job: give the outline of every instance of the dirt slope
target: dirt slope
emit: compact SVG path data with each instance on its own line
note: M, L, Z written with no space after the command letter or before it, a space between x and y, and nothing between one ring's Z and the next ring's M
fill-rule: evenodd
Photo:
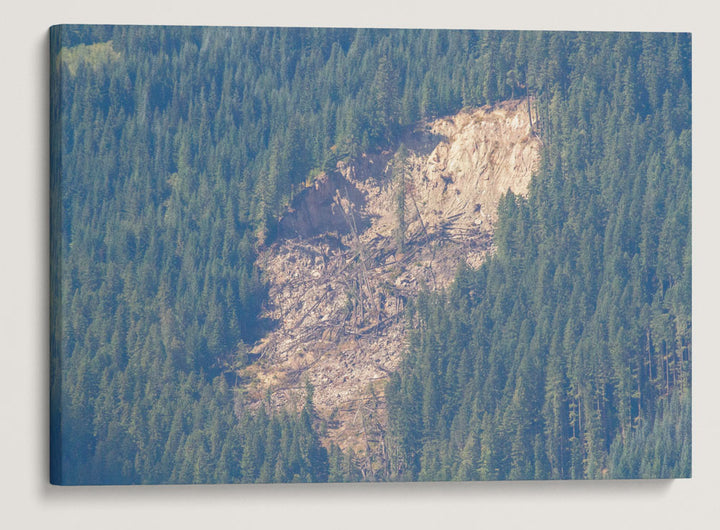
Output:
M363 157L353 164L339 164L336 173L321 175L312 185L298 194L280 224L281 239L261 253L259 262L270 282L270 299L263 316L277 324L251 351L259 360L242 372L243 379L250 382L248 397L252 403L269 394L274 405L303 404L305 380L315 385L314 404L319 414L327 421L327 440L356 451L367 468L373 468L370 458L383 459L383 436L386 423L383 390L388 374L397 368L406 341L402 315L405 302L424 285L438 290L451 282L460 259L476 267L492 249L492 231L499 197L509 189L524 195L539 160L539 140L531 133L526 103L517 101L461 113L426 124L402 139L408 150L404 184L406 237L402 253L395 232L398 225L397 198L400 180L392 177L393 152Z

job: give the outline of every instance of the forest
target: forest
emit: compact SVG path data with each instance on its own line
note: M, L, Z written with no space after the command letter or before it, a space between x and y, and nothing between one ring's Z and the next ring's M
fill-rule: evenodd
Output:
M388 383L388 466L372 475L374 480L472 480L690 477L691 473L691 91L691 40L689 34L294 28L228 28L66 25L51 28L51 168L50 479L57 484L108 484L363 481L351 452L323 444L321 423L313 407L311 384L301 407L248 407L236 371L251 361L247 347L262 336L266 324L258 316L268 296L267 283L256 264L257 252L277 237L278 219L294 195L317 175L363 153L395 146L401 133L423 120L511 99L532 97L538 112L537 132L543 142L542 164L527 197L508 193L500 203L494 255L476 270L461 263L450 289L424 292L410 302L405 317L410 336L401 366Z

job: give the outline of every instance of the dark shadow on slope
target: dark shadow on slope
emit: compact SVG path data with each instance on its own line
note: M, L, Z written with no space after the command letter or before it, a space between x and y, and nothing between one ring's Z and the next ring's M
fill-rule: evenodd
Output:
M312 185L299 192L295 197L287 211L280 219L278 229L278 238L285 239L300 237L305 239L331 232L343 235L351 232L350 224L354 222L357 230L362 232L369 224L369 218L361 213L366 201L364 194L354 185L337 172L323 174L316 178ZM340 206L339 200L348 200L344 208ZM350 223L347 216L351 218Z
M444 135L436 134L427 129L421 129L412 131L403 135L402 142L407 148L416 154L423 157L427 156L441 143L450 140Z

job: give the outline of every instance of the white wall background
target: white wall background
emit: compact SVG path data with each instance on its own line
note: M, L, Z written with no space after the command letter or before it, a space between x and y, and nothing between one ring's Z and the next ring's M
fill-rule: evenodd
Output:
M720 528L720 419L718 413L720 365L715 339L718 289L718 185L717 154L719 38L717 25L719 10L700 0L673 1L607 0L586 6L574 0L497 1L486 7L476 0L357 0L349 5L337 0L260 0L255 2L207 0L127 0L110 3L93 0L32 0L4 4L0 18L0 233L0 448L0 523L5 528L174 528L438 528L653 528ZM48 26L68 22L146 24L425 27L494 29L539 29L693 31L694 174L693 178L694 292L694 456L692 480L656 481L350 485L55 488L47 485L48 324L48 126Z

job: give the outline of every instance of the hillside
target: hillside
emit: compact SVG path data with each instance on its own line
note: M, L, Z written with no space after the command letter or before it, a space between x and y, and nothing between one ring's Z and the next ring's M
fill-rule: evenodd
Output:
M235 28L68 25L51 31L51 408L51 482L61 484L92 484L687 477L691 471L692 257L691 36L687 34L270 28ZM532 132L526 101L532 101Z
M526 101L511 101L427 122L402 138L407 151L402 162L395 151L362 156L356 161L339 163L335 172L321 175L311 186L298 193L280 223L281 239L261 253L257 261L269 284L269 300L261 316L276 325L250 352L260 360L243 371L242 378L250 380L249 395L255 402L270 393L274 405L303 404L306 380L313 384L315 408L328 425L327 440L360 454L379 451L386 422L384 383L397 366L406 343L404 307L424 285L436 290L449 286L461 261L477 267L493 249L492 238L499 197L508 190L525 195L532 174L538 167L540 142L531 130ZM404 242L398 241L398 194L404 190Z

